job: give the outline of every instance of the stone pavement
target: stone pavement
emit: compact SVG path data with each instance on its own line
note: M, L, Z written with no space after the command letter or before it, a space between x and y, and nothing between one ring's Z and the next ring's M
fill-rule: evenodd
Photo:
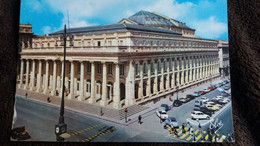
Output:
M101 119L115 123L121 124L124 125L128 125L138 121L138 116L142 114L142 118L144 118L150 115L155 113L156 109L163 103L168 103L166 104L172 105L172 101L169 100L169 96L171 96L171 94L169 94L160 99L158 102L151 102L144 105L133 105L126 108L128 109L127 116L127 123L125 123L125 115L124 108L122 109L113 109L112 107L106 106L105 107L97 105L89 104L87 102L81 101L77 101L77 99L74 99L70 100L65 98L65 109L85 114L92 117ZM26 91L28 95L27 98L29 100L35 100L41 102L45 104L49 104L58 107L60 107L61 97L48 95L32 91L21 89L17 87L16 94L21 96L25 98L25 95ZM202 90L208 87L210 83L209 82L198 86L194 86L189 89L185 91L179 91L178 95L180 96L178 97L186 97L186 94L189 94L194 92L195 91ZM218 78L213 81L212 80L212 84L219 82L220 78ZM47 102L47 97L50 97L51 102ZM173 100L177 99L174 95ZM101 109L103 114L101 117Z

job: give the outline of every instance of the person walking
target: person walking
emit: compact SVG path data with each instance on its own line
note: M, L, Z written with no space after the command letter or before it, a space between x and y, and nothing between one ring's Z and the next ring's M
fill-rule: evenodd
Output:
M142 124L142 120L141 122L142 118L140 114L138 117L138 123L141 124Z
M182 125L182 133L186 133L184 123Z
M200 135L202 132L200 122L198 126L199 130Z
M174 128L173 133L174 131L174 135L178 138L178 133L176 128Z
M25 96L26 99L28 95L28 94L26 91Z
M190 131L190 123L188 121L187 126L187 131Z
M192 126L190 126L189 131L189 136L192 136L193 134L193 130Z

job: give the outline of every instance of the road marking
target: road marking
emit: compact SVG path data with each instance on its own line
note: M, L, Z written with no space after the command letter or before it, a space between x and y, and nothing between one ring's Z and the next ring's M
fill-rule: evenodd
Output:
M73 136L77 135L81 133L89 131L90 129L94 129L95 126L95 128L103 125L105 124L103 123L98 124L87 128L85 128L85 129L74 132L73 132L69 135Z
M196 142L203 136L200 134L198 134L200 135L196 137Z
M188 131L179 138L182 139L186 137L189 133Z
M91 137L84 139L89 142L91 140L95 138L99 137L103 135L111 132L117 128L113 128L109 130L106 130L103 132L93 136L89 136Z

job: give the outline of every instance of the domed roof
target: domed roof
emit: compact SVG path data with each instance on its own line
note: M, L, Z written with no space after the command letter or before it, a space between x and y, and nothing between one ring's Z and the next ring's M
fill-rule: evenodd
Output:
M167 26L175 26L174 24L170 22L171 21L163 17L150 12L144 11L140 11L135 14L129 17L128 19L137 23L140 25L145 25L145 26L149 25L153 25L162 26L162 25Z

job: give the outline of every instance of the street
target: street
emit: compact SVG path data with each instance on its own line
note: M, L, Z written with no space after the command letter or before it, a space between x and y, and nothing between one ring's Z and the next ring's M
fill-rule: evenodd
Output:
M114 123L104 120L91 117L81 113L69 110L65 110L64 118L67 125L67 132L72 136L64 141L77 142L185 142L193 140L187 134L185 135L179 128L178 131L181 137L177 138L170 135L168 129L164 129L164 125L156 115L154 111L148 114L142 119L143 123L141 124L134 122L127 126L120 124ZM55 124L58 124L59 108L47 103L43 103L33 100L18 96L16 96L16 101L17 119L13 127L25 126L31 137L30 141L56 141L56 136L54 130ZM223 127L218 132L218 134L225 135L232 133L233 129L232 116L232 111L231 102L224 106L221 110L213 115L210 120L200 120L203 132L210 126L210 121L217 119L223 123ZM173 107L168 113L169 116L174 116L177 120L180 126L184 123L190 122L194 127L195 134L198 134L198 122L195 120L191 120L190 114L193 109L195 99L178 107ZM217 90L214 90L202 96L212 99L221 93ZM179 97L185 96L187 91L179 95ZM159 107L162 102L165 101L161 101L154 106ZM200 137L202 136L196 135Z

